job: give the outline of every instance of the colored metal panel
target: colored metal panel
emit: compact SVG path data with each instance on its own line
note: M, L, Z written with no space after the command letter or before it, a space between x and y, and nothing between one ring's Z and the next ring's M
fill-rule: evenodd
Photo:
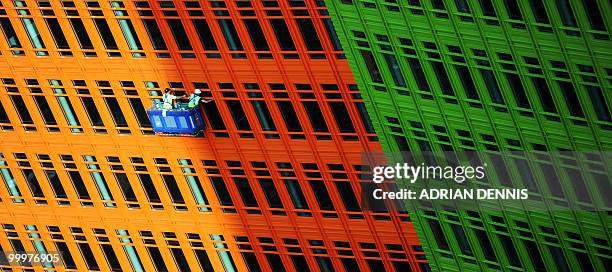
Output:
M326 2L375 128L385 151L502 150L581 151L600 150L609 151L612 147L612 120L609 115L612 102L610 21L612 8L608 1L374 1L328 0ZM611 269L610 242L610 214L603 212L524 212L518 213L482 211L441 212L409 211L433 270L442 271L477 271L492 270L515 271L605 271ZM554 196L545 190L540 196L554 203ZM596 189L589 194L594 201L601 198ZM609 162L597 163L609 167Z

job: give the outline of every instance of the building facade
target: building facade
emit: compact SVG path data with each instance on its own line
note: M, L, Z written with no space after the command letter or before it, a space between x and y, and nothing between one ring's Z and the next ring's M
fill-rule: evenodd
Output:
M293 1L230 1L85 1L1 0L0 5L0 134L1 218L0 247L3 252L62 252L63 264L46 268L58 271L416 271L429 269L408 215L394 211L371 212L360 208L359 178L363 171L361 153L381 149L323 1ZM167 86L185 95L198 87L211 102L202 107L207 124L203 137L173 137L154 135L146 110ZM1 259L2 271L35 271L30 263L13 264Z
M576 151L610 151L612 147L612 121L610 114L612 99L612 56L611 49L612 7L610 1L500 1L385 1L327 0L327 5L384 150L389 152L470 151L494 151L505 152L525 150L542 153ZM445 211L409 211L432 268L439 271L609 271L612 267L609 205L606 211L579 211L569 210L550 212L545 210L514 212L479 210ZM544 169L532 164L532 172L549 176L557 175L563 184L561 191L553 190L538 178L531 195L542 198L551 211L572 202L587 207L607 202L610 190L610 177L596 169L609 169L609 155L605 158L579 155L585 164L566 159L560 168L550 168L546 158L541 161ZM602 178L602 187L586 186L582 194L574 195L583 177L576 175L577 168L594 172L592 179Z

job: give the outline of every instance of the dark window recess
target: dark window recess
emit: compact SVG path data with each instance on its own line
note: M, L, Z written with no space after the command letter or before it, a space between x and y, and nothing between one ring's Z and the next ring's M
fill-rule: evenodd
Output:
M360 50L362 56L366 65L366 67L370 75L373 82L378 83L383 83L382 77L380 71L373 55L370 51L362 50Z
M277 101L278 108L281 113L286 126L289 132L302 132L303 130L301 125L299 121L292 103L289 101Z
M211 50L215 51L218 50L217 44L216 43L213 37L213 35L207 22L205 19L193 19L192 21L204 49L205 50Z
M435 9L446 10L446 8L443 0L433 0L432 3L432 5Z
M102 244L100 245L102 249L106 259L112 271L116 271L119 272L123 271L121 267L120 263L114 251L112 246L109 244Z
M542 23L549 24L549 20L544 4L542 0L533 0L529 1L530 5L531 5L531 9L535 18L538 23Z
M256 19L244 19L243 21L248 32L254 47L256 51L269 51L270 49L258 20Z
M96 107L96 105L92 97L81 97L81 100L87 113L92 125L95 126L104 126L104 124L100 115Z
M148 174L139 173L138 175L140 182L141 182L146 194L149 201L153 203L160 203L161 201L151 178Z
M135 115L140 127L144 127L148 128L152 127L149 119L145 109L140 98L129 98L128 100Z
M323 49L320 41L314 26L311 19L303 18L305 19L296 19L300 32L302 36L309 51L322 51Z
M429 92L430 90L423 68L420 63L418 59L414 58L407 58L408 61L411 68L411 70L415 78L417 85L420 90Z
M13 27L8 18L0 18L0 26L1 26L10 48L21 48L22 46Z
M511 73L505 73L507 79L513 92L516 102L519 107L527 108L531 108L530 104L520 78L518 75Z
M250 207L258 207L258 204L254 194L247 178L233 178L237 188L241 196L245 206Z
M155 267L155 270L158 271L163 272L167 272L168 270L163 259L162 255L160 251L157 247L146 247L147 250Z
M491 0L479 0L480 4L480 6L484 15L487 16L496 17L496 13L494 7L494 6Z
M260 265L257 259L255 254L251 252L242 252L243 259L244 259L247 266L248 271L251 272L262 272ZM209 270L211 271L213 271L214 270ZM208 270L204 270L207 271L209 271Z
M105 97L104 99L110 112L117 127L127 127L128 125L124 115L123 114L116 98L114 97Z
M543 271L547 271L543 262L543 260L535 242L528 240L523 240L529 256L531 260L534 270L535 271L539 272Z
M310 181L310 185L316 197L316 198L321 210L326 210L331 211L335 210L331 199L327 189L323 181Z
M518 2L517 1L519 0L504 0L504 3L510 19L519 20L523 20L523 19Z
M217 195L221 205L224 206L233 206L234 204L228 190L224 181L221 177L210 177L210 179Z
M56 45L57 49L68 49L70 48L63 31L57 19L55 18L46 18L45 20Z
M233 51L240 51L244 50L243 46L237 32L232 20L230 19L219 19L218 22L221 29L223 33L223 35L227 43L229 49Z
M369 259L371 260L367 260L368 266L370 269L370 271L386 271L386 270L381 260L375 260Z
M227 105L230 110L230 111L235 123L238 130L251 130L248 120L240 102L241 101L235 100L230 100L226 101Z
M504 104L504 100L500 90L496 79L492 71L491 70L483 69L479 69L481 74L483 77L485 85L486 85L492 101L495 103Z
M355 195L356 195L352 187L350 182L335 182L335 184L342 199L344 205L347 211L353 212L357 212L361 211L358 200L357 199Z
M352 122L351 123L351 118L347 109L343 102L328 102L329 105L335 118L336 123L339 128L341 133L355 133L355 129Z
M272 26L273 30L281 48L281 50L286 51L295 51L296 49L295 45L293 41L288 28L284 19L269 19Z
M313 128L315 132L329 132L327 125L325 122L325 118L323 116L320 108L317 102L315 101L306 101L302 102L309 118L311 122Z
M549 245L549 250L551 254L558 269L557 271L562 272L569 272L571 271L562 250L558 247Z
M575 18L572 12L572 9L569 0L557 0L559 1L555 1L564 26L573 27L577 27L576 19Z
M88 269L90 270L94 270L99 271L99 266L93 253L90 247L87 243L78 243L78 246L84 259Z
M468 4L466 0L455 0L455 1L457 8L458 11L466 13L470 13L470 9Z
M467 67L458 65L455 65L455 69L456 69L461 81L463 87L466 94L467 98L471 99L478 100L480 99L472 78L470 73Z
M587 85L586 88L596 113L599 120L608 122L612 121L610 114L610 112L607 107L606 101L604 96L603 96L601 88L597 86Z
M466 235L462 226L457 224L450 224L452 230L461 250L462 254L470 256L474 256L472 249L469 243Z
M45 170L45 173L57 198L67 198L67 195L58 176L56 171L54 170Z
M256 100L252 100L251 103L256 114L259 122L263 131L275 131L277 130L269 110L265 102L266 101Z
M106 49L113 50L117 50L118 48L117 44L113 36L110 28L106 20L107 19L97 18L99 19L94 19L94 22L101 37Z
M191 270L189 266L189 264L181 248L171 248L171 251L174 258L176 264L179 269L180 272L190 272Z
M34 100L36 103L46 125L57 125L56 119L55 119L51 109L50 108L48 103L44 96L34 96Z
M176 180L173 175L162 175L162 177L165 183L171 198L174 203L182 204L186 203L185 202L177 183Z
M545 179L548 185L549 189L553 196L559 197L560 198L564 198L565 196L560 183L559 177L556 172L554 167L553 166L549 164L541 163L540 166L542 173L546 173L546 177Z
M581 269L581 271L594 271L592 263L589 258L589 255L586 254L581 252L574 252L575 255L579 265ZM609 268L610 267L605 267L604 270Z
M451 96L455 96L455 94L445 68L442 62L440 62L432 61L431 64L443 94Z
M120 18L119 23L122 28L123 34L126 39L127 43L128 41L128 46L130 50L143 50L143 47L131 20L127 19L121 19Z
M480 247L484 255L485 259L493 262L497 262L497 258L496 257L495 252L489 239L485 231L474 229L477 238L480 245Z
M333 46L334 50L339 51L343 50L339 39L337 35L334 27L330 18L323 18L322 20L326 29L328 35Z
M157 50L168 50L166 43L164 40L163 36L155 19L144 19L142 20L154 49Z
M427 219L428 222L431 230L438 245L441 249L445 250L449 250L449 246L447 241L445 237L439 222L436 220L431 219Z
M290 255L294 268L296 272L310 272L310 270L306 260L304 256L302 255ZM349 271L359 271L357 270L346 270Z
M284 207L278 192L276 188L272 179L259 179L259 181L261 188L265 195L270 208L282 208Z
M79 199L90 199L90 195L89 194L82 178L79 172L77 171L68 171L68 173L75 189Z
M75 33L78 40L82 49L92 49L94 48L92 42L82 21L80 18L69 18L70 22L74 32Z
M363 102L355 102L356 108L357 108L367 133L375 133L375 131L371 120L369 115Z
M346 271L361 271L355 259L351 258L341 258L342 264Z
M315 256L315 259L321 272L335 272L335 269L334 269L330 258L329 257L321 256ZM381 269L374 269L371 271L385 271L384 268L384 266L381 267L383 268ZM382 262L381 261L381 266L382 264Z
M294 206L297 209L309 209L309 207L305 197L301 188L298 181L289 180L285 180L284 183L287 190Z
M545 79L537 77L531 77L531 79L534 85L537 94L538 94L543 109L548 112L557 113L557 110L554 102L549 88L545 80Z
M129 180L126 174L124 173L115 173L115 176L124 196L125 200L128 201L138 201L134 192L132 188Z
M581 171L573 168L566 168L567 175L572 186L574 190L577 200L583 202L588 203L592 202L588 191Z
M2 103L0 103L0 123L10 123L10 120Z
M14 105L21 120L22 124L33 124L33 120L23 99L20 95L10 95L12 101Z
M271 270L271 272L285 272L286 270L280 257L278 254L265 254L267 260L270 266Z
M209 257L205 250L201 249L195 249L194 251L196 256L203 271L214 271L214 269Z
M584 113L577 95L572 83L568 82L559 81L559 86L562 92L568 108L570 115L578 117L584 117Z
M582 0L586 12L588 16L586 17L588 18L590 23L593 30L606 31L606 29L604 21L598 5L598 1L594 0ZM604 2L601 4L605 6Z
M55 243L57 250L61 255L62 263L66 269L77 269L77 267L70 251L69 248L65 242L57 241Z
M513 243L510 237L505 235L498 235L499 238L503 248L504 248L507 257L510 264L511 265L517 267L522 267L519 256Z
M167 19L167 22L169 26L177 45L179 50L193 50L192 46L189 40L186 32L180 19Z
M396 85L400 87L407 87L406 82L395 56L391 54L383 54L384 57L388 67L390 71L395 84Z
M204 111L211 125L212 129L217 130L226 130L226 127L221 116L218 108L216 104L216 102L212 101L204 104Z

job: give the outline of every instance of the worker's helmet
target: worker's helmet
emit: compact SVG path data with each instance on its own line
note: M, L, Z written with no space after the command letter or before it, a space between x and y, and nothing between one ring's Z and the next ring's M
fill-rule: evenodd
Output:
M171 88L167 88L163 91L166 93L170 92L171 90Z
M201 92L201 90L199 89L195 89L194 92L196 94L200 94Z

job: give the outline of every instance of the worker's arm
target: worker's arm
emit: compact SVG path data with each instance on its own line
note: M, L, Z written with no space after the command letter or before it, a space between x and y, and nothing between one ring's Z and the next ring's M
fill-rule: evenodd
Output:
M202 103L208 103L213 101L213 99L201 99Z

